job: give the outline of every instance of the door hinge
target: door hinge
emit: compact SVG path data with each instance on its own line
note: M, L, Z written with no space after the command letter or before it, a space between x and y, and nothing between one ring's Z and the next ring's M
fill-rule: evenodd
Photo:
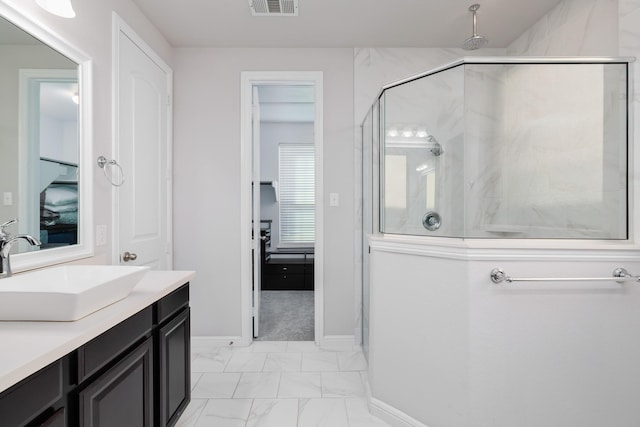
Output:
M170 106L172 105L171 95L167 95L167 105Z

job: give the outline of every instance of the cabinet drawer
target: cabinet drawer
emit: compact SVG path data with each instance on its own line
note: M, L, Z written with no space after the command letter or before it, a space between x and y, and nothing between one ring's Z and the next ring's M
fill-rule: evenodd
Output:
M52 364L15 385L0 395L0 425L13 426L21 426L26 424L49 408L63 397L63 361L60 359Z
M273 264L267 264L265 269L267 274L303 274L305 270L305 264L287 264L275 263Z
M189 284L187 283L161 299L156 305L156 311L154 320L156 325L160 325L183 308L189 306Z
M277 275L269 275L265 276L265 280L263 286L263 290L304 290L304 274L279 274Z
M126 320L110 329L78 349L78 379L79 383L105 366L128 348L150 333L152 328L152 307L149 306Z

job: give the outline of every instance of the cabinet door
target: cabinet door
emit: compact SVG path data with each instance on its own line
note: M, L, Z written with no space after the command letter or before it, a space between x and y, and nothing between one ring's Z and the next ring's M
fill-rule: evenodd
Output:
M39 425L39 427L65 427L66 425L65 412L64 408L61 408Z
M173 426L190 401L190 309L187 308L171 321L158 329L158 362L159 396L158 401L159 405L158 414L160 426Z
M0 426L23 426L28 424L39 425L38 419L45 417L48 412L52 412L59 402L63 401L64 364L62 358L0 394Z
M151 427L153 423L153 391L152 364L153 360L152 339L149 338L132 351L112 368L92 382L79 393L80 425L98 427Z

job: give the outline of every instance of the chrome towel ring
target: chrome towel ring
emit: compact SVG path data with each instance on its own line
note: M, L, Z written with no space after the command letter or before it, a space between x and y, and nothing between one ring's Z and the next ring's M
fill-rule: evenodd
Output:
M113 186L118 187L125 183L125 176L122 167L118 164L116 160L110 160L103 156L99 156L97 160L98 166L102 169L105 176L109 183ZM113 172L107 173L107 166L114 166L118 168L118 173L120 178L119 181L115 181Z

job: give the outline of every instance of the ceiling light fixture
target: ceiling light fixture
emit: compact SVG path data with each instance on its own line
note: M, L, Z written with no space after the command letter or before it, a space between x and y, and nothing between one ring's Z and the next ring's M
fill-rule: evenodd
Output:
M49 12L55 15L66 18L74 18L76 15L71 4L71 0L36 0L36 2L40 7Z

